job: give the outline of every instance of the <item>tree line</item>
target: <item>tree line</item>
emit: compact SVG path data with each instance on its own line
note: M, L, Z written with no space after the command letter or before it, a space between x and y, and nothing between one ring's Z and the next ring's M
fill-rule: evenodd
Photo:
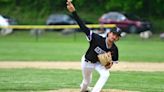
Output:
M131 13L135 13L139 15L146 16L163 17L164 13L164 5L163 7L164 0L73 0L73 3L76 5L77 9L79 8L83 10L97 12L117 11L122 11ZM43 10L41 11L51 12L55 10L61 10L65 8L66 4L65 5L66 0L0 0L0 7L2 8L6 7L7 8L9 7L16 10L25 11L38 11Z

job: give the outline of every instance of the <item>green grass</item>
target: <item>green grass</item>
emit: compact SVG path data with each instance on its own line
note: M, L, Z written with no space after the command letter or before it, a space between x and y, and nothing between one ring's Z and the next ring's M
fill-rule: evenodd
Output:
M164 44L162 40L160 39L159 39L158 35L156 35L149 39L140 39L138 35L130 35L127 37L122 39L122 40L118 42L118 46L120 50L120 58L121 60L134 61L147 61L151 62L153 61L160 62L164 61Z
M71 60L78 60L82 55L84 53L87 46L87 44L84 44L80 42L81 38L78 38L73 35L64 36L58 33L51 33L45 34L37 39L39 40L37 42L35 36L30 36L32 35L27 34L27 32L23 32L25 33L16 33L16 34L5 37L1 37L0 42L1 42L0 49L0 60L43 60L47 61L66 60L64 61ZM78 36L80 36L79 34ZM79 41L76 41L77 40ZM79 53L80 52L82 53Z
M82 78L81 75L81 71L79 70L64 70L46 69L0 69L0 92L4 92L19 91L23 92L28 91L26 92L32 91L51 90L65 88L79 88ZM164 72L111 72L110 78L107 82L104 88L109 89L120 89L137 91L146 92L162 92L164 89L164 84L163 86L164 80L163 75L164 77ZM93 77L93 81L91 85L92 87L96 82L96 81L98 78L99 77L97 72L94 72Z
M40 60L47 61L79 61L81 57L86 51L89 45L86 39L84 34L80 33L73 34L69 35L63 35L60 33L51 32L47 32L44 34L38 37L38 39L34 36L30 35L29 31L25 31L19 32L16 31L14 34L7 36L0 36L0 61L11 61L15 60L36 61ZM138 35L129 35L126 37L121 39L116 43L119 49L120 62L121 61L134 61L155 62L163 62L164 60L164 52L163 54L164 48L164 41L159 39L158 35L154 35L152 38L145 40L141 39Z

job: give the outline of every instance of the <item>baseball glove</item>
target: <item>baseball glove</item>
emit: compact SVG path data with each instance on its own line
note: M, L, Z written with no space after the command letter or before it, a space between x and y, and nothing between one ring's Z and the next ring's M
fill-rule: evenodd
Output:
M107 66L111 64L112 63L112 59L111 52L107 52L107 53L100 54L99 53L98 58L100 62L103 66Z

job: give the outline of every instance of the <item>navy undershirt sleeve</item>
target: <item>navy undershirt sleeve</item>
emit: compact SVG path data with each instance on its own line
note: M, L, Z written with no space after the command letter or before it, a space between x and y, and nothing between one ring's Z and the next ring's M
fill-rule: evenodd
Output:
M72 12L74 18L77 22L80 27L81 30L86 34L89 39L90 39L91 32L89 28L85 26L85 25L76 12L75 10L74 12Z

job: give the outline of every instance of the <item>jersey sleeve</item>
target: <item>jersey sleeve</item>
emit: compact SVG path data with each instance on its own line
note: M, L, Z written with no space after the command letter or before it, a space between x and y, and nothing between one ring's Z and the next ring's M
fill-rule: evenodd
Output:
M92 31L87 27L85 25L76 12L75 10L73 13L72 13L74 18L78 24L80 28L86 35L89 41L91 40L92 36Z
M114 63L118 63L119 54L117 53L119 53L118 50L117 46L114 44L111 49L112 55L112 59Z

